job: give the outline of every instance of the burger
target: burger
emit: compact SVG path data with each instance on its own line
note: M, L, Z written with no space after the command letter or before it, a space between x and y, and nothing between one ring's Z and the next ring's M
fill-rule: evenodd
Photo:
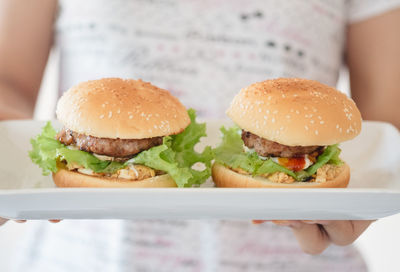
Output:
M340 150L338 143L352 139L360 133L361 127L361 115L354 102L344 94L331 87L312 80L293 78L281 78L253 84L241 90L234 98L226 113L238 126L227 129L222 127L222 142L215 150L215 162L212 168L212 177L217 187L267 187L296 188L347 187L350 177L350 170L348 165L339 158Z
M205 134L205 124L198 124L195 119L195 111L191 109L187 111L179 101L167 91L140 80L127 80L116 78L107 78L81 83L68 90L58 101L56 114L63 127L57 133L49 121L40 135L31 140L32 150L29 154L33 162L42 168L45 175L52 172L55 184L60 187L185 187L200 185L211 175L212 149L206 146L201 154L193 148ZM202 163L204 170L194 170L192 166L197 163Z

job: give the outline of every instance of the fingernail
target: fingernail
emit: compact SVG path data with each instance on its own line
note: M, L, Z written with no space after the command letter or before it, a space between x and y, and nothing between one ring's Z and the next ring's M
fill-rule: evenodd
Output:
M55 219L51 219L53 220L49 220L49 222L54 223L58 223L62 220Z
M15 222L20 223L25 223L27 221L25 220L14 220Z
M267 220L252 220L252 223L255 224L261 224L265 222L267 222Z
M317 221L313 220L302 220L303 223L310 224L317 224Z
M272 220L273 223L277 225L284 226L290 226L291 224L292 223L288 220Z

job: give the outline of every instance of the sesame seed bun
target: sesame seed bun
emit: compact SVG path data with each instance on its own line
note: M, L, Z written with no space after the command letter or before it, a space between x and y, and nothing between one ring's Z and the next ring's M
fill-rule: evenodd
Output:
M162 187L175 187L177 186L174 180L167 174L161 175L146 179L137 181L128 180L128 179L111 178L92 176L76 172L63 169L61 169L53 174L53 179L55 184L59 187L86 187L109 188L139 188Z
M284 183L280 183L272 182L267 178L259 176L255 176L240 174L218 163L214 163L212 170L212 176L213 180L217 187L252 188L344 188L348 185L350 177L350 167L346 164L342 164L340 170L339 174L333 179L325 182L302 182Z
M268 140L291 146L330 145L352 139L360 133L361 127L361 115L353 100L342 93L333 88L313 80L293 78L281 78L255 83L241 90L234 98L227 112L228 116L241 128Z
M68 90L60 99L57 106L57 117L67 128L79 133L96 137L116 139L139 139L171 135L180 133L189 125L190 119L185 108L179 101L167 91L140 80L127 80L116 78L103 78L105 79L93 80L81 83Z

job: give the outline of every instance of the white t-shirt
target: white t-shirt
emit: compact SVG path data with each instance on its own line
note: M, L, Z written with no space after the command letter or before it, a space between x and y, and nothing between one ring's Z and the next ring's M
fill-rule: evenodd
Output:
M242 88L254 82L276 77L301 77L313 79L335 86L343 57L347 24L359 21L400 6L400 1L350 0L325 1L233 0L132 0L128 1L118 0L66 0L61 2L58 20L56 24L56 42L60 52L60 94L78 82L103 77L141 78L171 91L188 107L194 107L202 117L222 118L233 96ZM270 224L256 225L242 221L170 221L149 220L145 221L65 221L55 225L44 223L33 228L21 248L16 271L224 271L365 271L365 266L358 254L348 246L343 248L332 246L320 256L310 256L302 253L289 229Z

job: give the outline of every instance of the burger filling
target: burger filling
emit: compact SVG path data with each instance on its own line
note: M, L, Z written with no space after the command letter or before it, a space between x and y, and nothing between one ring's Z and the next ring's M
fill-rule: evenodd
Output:
M287 146L265 139L247 131L236 128L226 129L222 127L223 140L220 146L215 149L216 157L216 161L221 163L241 174L256 175L268 178L270 181L280 183L292 183L297 181L308 182L325 182L334 179L341 171L341 161L338 156L341 150L336 145L326 146Z
M80 150L89 152L100 155L103 155L119 159L120 160L127 160L136 154L144 150L150 149L151 147L156 146L162 144L162 137L157 137L142 139L120 139L100 138L82 134L78 133L66 128L64 128L57 134L56 139L62 143L68 146L70 145L75 146Z
M191 109L187 112L191 120L190 124L180 134L142 139L120 139L100 138L81 134L64 127L58 134L49 121L43 129L42 133L31 139L32 149L29 154L33 162L39 165L43 170L43 174L47 175L51 172L55 173L62 168L88 175L111 178L125 179L129 181L141 180L168 173L180 188L203 184L211 174L211 162L213 155L211 147L205 147L201 154L193 149L202 137L206 136L206 129L205 124L196 123L195 111ZM194 168L195 163L201 163L204 167L200 170Z
M292 158L295 157L303 157L306 155L314 153L320 154L323 150L324 146L288 146L277 143L260 137L250 132L242 130L242 139L245 145L249 148L253 148L260 156L269 157L271 156L276 157Z
M78 133L66 128L62 128L58 133L56 137L57 140L65 145L70 149L75 150L81 150L91 153L100 160L105 161L125 162L132 158L134 155L158 145L162 145L162 137L157 137L141 139L121 139L101 138ZM76 171L82 174L95 176L133 180L141 180L153 177L157 175L165 174L165 171L158 171L143 165L128 164L123 168L112 173L96 172L83 166L73 162L71 163L64 161L65 167L71 171Z

